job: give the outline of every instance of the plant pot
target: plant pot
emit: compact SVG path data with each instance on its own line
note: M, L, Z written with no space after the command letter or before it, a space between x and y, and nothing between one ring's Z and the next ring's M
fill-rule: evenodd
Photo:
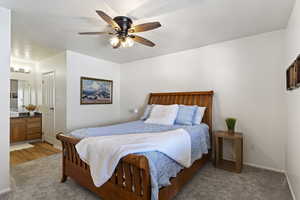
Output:
M228 132L232 134L236 133L235 132L235 129L228 129Z
M226 121L226 123L228 130L229 133L234 133L235 131L236 119L234 118L228 118L224 121Z

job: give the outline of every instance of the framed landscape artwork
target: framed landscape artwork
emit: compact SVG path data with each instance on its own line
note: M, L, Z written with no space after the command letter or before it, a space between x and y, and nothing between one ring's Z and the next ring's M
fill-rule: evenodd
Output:
M296 89L300 87L300 54L297 58L289 68L287 69L286 74L286 80L287 90L292 90Z
M96 104L112 104L113 98L113 81L111 80L98 79L85 77L81 77L81 82L80 101L81 105Z
M298 87L300 87L300 55L299 55L296 60L294 66L295 66L295 70L296 76L295 74L296 78L296 87L300 88Z
M286 78L287 90L292 90L296 88L295 72L294 64L293 64L287 69L286 74Z

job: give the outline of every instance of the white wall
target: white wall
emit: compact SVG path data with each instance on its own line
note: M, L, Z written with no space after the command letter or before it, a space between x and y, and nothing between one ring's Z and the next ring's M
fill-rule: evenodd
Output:
M38 100L38 104L41 105L42 103L42 74L44 73L51 72L55 72L55 133L62 132L60 131L65 132L66 130L66 97L67 99L66 90L66 53L64 52L54 56L46 59L39 62L37 71L38 77L37 76ZM58 144L57 140L54 137L53 140L48 142L50 142L54 144Z
M119 95L120 91L119 87L120 73L120 65L70 51L67 51L57 55L46 59L38 63L37 72L38 104L42 105L42 74L49 72L54 71L56 76L55 85L56 92L55 113L55 131L56 133L61 131L66 132L77 128L102 125L118 122L120 114L120 107ZM112 80L114 81L113 96L113 105L80 105L80 78L81 76ZM50 143L59 144L57 140L54 138Z
M67 51L67 129L72 130L78 128L92 126L103 125L113 123L119 121L120 109L120 65L107 61L88 56L71 51ZM113 80L113 104L97 105L80 105L80 77L87 77L103 79Z
M10 59L10 44L11 40L10 23L10 11L4 8L0 7L0 67L0 86L1 84L0 91L0 111L1 109L0 118L1 131L0 138L0 181L0 194L9 191L9 91L10 85L9 81Z
M127 120L136 118L130 112L131 109L136 107L141 108L145 103L150 92L189 91L215 90L214 103L214 130L221 129L225 129L224 119L227 117L234 117L238 118L237 129L245 134L245 162L279 170L284 170L284 133L286 129L283 103L284 103L283 93L284 83L282 71L283 37L283 30L251 37L235 40L159 57L137 61L125 64L121 66L121 120Z
M288 122L288 127L286 151L286 170L292 187L296 197L296 199L300 199L300 156L299 158L300 146L299 144L300 140L300 89L295 90L291 91L286 91L287 105L288 116L287 114ZM288 66L290 66L295 59L300 53L300 1L297 0L288 25L286 32L286 61L284 65L284 70L286 70Z

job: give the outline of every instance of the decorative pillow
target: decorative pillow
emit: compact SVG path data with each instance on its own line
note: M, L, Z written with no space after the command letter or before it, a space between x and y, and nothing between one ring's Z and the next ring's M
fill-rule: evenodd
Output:
M204 115L206 107L197 107L194 117L193 121L193 125L197 125L201 123L202 121L202 119Z
M147 117L149 117L153 107L153 105L148 105L146 106L143 116L139 119L141 120L145 120L149 118Z
M145 123L156 124L169 125L173 125L177 115L178 111L178 105L174 104L176 105L154 105L151 112L149 117L145 122Z
M175 122L175 124L186 125L192 125L193 123L194 118L196 110L197 110L197 106L191 106L179 105L179 108Z

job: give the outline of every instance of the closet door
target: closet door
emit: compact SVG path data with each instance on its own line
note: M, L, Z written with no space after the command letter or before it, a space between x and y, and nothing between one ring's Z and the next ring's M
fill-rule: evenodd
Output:
M55 73L53 72L49 72L51 73L47 73L43 74L42 81L42 104L43 120L43 124L44 140L52 144L54 144L56 139L55 138L55 87Z

